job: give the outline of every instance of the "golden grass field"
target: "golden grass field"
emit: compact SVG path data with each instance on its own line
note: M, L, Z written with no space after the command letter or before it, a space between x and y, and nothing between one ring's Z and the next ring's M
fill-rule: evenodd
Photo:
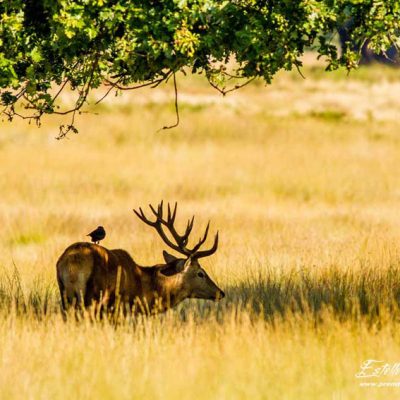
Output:
M172 87L139 91L112 98L93 110L100 115L84 114L78 117L79 134L57 142L59 119L49 117L40 129L21 121L0 124L0 399L400 399L400 388L360 387L361 382L398 382L400 377L361 379L355 377L365 359L376 359L391 363L400 362L400 97L400 71L375 67L352 73L325 73L317 66L305 68L306 81L294 73L280 74L272 85L265 88L260 81L222 99L199 77L179 77L182 125L172 131L156 132L161 126L174 122ZM106 322L62 322L55 276L55 261L68 244L86 239L84 235L101 223L108 233L103 246L128 250L139 264L150 265L161 262L163 245L157 235L135 217L131 209L161 200L179 202L178 220L196 214L195 239L201 234L208 219L212 220L211 231L220 230L220 247L216 254L202 264L228 296L217 304L192 300L163 315L128 320L116 327Z

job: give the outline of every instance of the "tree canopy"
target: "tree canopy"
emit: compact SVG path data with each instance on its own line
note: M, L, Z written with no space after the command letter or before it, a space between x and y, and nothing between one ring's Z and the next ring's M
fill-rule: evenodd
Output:
M392 45L399 45L400 7L399 0L219 0L1 0L0 4L0 84L2 113L11 120L16 116L32 119L38 123L44 114L71 114L73 120L61 127L60 136L74 129L73 116L85 105L89 92L103 84L108 86L108 92L150 86L154 87L171 78L175 80L175 73L183 69L204 75L212 86L224 93L228 91L228 81L234 82L233 90L258 77L269 83L279 70L302 69L301 55L310 47L327 60L327 71L343 66L349 69L356 68L360 56L358 51L367 40L374 51L383 53ZM341 52L337 47L335 37L337 28L349 21L348 44ZM63 109L58 102L60 94L66 87L76 92L76 103L69 109ZM235 59L235 70L226 69L226 64Z

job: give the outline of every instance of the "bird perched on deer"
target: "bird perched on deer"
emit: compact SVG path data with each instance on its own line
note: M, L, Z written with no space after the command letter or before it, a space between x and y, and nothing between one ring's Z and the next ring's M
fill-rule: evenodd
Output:
M105 238L106 234L105 230L103 226L98 226L96 229L87 235L91 237L91 241L96 244L100 244L98 243Z

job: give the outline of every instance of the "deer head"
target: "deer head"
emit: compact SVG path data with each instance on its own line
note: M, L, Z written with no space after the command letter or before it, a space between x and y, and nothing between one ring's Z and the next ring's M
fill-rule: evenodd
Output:
M138 211L134 210L135 214L146 224L154 228L162 239L170 248L183 255L185 257L179 258L174 256L165 251L163 253L166 264L160 269L160 273L166 276L175 276L178 283L180 292L179 297L218 300L224 297L224 293L212 280L201 266L198 259L214 254L218 246L218 232L215 236L214 242L211 248L207 250L199 250L207 239L209 228L209 222L206 228L204 235L194 247L190 248L188 246L189 236L192 231L194 223L194 215L188 222L184 233L180 235L174 227L177 210L177 202L172 210L170 204L167 205L167 216L165 220L163 217L163 202L161 202L156 209L151 205L149 205L151 211L156 218L154 221L147 219L141 207ZM169 234L172 238L169 237L164 228L168 230Z

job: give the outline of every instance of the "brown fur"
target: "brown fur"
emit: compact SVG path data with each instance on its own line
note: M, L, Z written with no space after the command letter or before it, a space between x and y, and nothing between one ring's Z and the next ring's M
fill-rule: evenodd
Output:
M149 267L142 267L135 263L127 251L119 249L109 250L99 245L91 243L79 242L68 247L57 261L57 278L64 311L71 305L88 308L93 305L99 305L108 309L113 309L117 303L123 304L126 308L140 312L151 313L157 311L164 311L168 308L174 306L186 298L220 299L224 296L223 292L219 289L202 268L196 259L179 259L165 252L164 257L167 263Z

